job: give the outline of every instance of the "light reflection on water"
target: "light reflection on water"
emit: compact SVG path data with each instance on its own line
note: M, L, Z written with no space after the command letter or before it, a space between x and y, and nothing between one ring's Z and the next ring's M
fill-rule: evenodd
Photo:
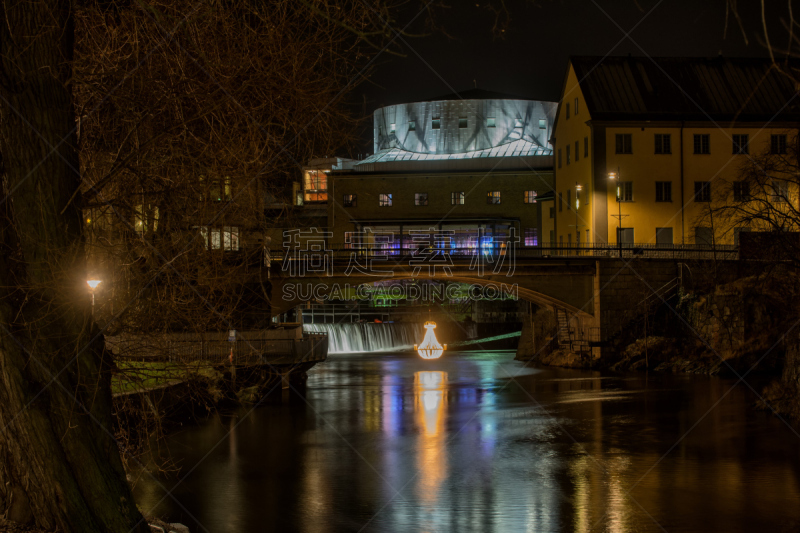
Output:
M171 436L167 444L173 458L182 462L184 474L197 466L183 483L155 509L155 514L188 524L193 532L288 531L311 532L366 531L384 532L639 531L796 531L800 525L800 440L777 419L752 409L752 399L737 387L692 429L734 382L699 376L650 375L614 376L585 371L524 369L508 352L476 354L449 353L439 361L423 361L415 357L372 354L337 355L311 371L305 397L279 395L247 416L219 417ZM137 503L146 512L165 495L157 484L144 478L136 487ZM176 481L166 475L160 482L170 488Z

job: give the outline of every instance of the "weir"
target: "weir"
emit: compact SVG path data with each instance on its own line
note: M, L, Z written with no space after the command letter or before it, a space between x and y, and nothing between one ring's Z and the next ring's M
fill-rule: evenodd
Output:
M423 333L421 324L415 323L355 323L321 324L304 324L304 330L309 333L320 332L328 333L328 354L341 353L387 351L394 351L413 348L414 344L419 342Z

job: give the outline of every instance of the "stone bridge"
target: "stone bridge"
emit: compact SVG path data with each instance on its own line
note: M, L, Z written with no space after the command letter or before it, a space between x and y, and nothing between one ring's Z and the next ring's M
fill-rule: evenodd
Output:
M452 257L448 268L434 263L416 268L409 256L394 258L385 256L373 263L372 270L384 270L385 275L370 275L352 267L352 262L334 256L326 263L320 264L322 272L292 272L291 263L275 261L270 268L271 282L272 315L281 314L306 301L324 299L332 295L336 297L363 284L408 279L458 282L485 287L493 287L499 294L514 287L519 298L552 310L558 320L558 341L560 345L581 345L581 350L590 350L598 357L604 340L611 338L643 311L642 303L660 301L660 297L676 289L687 257L650 257L633 254L623 258L585 254L565 255L558 256L515 257L513 269L504 266L495 273L491 264L480 273L474 264L475 256ZM694 269L710 260L691 259Z

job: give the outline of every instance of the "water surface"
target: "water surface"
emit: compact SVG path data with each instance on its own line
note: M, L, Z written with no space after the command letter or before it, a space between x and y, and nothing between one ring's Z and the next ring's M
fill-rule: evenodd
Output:
M658 374L613 375L587 371L527 368L509 352L447 353L441 360L425 361L411 355L373 354L336 354L310 372L306 390L271 397L262 407L212 419L168 437L165 449L181 466L181 481L173 475L138 481L135 492L140 509L188 524L193 532L510 532L800 531L800 437L780 420L752 407L755 398L744 385L713 377Z

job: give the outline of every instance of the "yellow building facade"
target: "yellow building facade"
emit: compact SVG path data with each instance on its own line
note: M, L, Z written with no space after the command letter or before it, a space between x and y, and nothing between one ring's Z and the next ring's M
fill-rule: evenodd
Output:
M768 61L756 59L671 59L579 57L570 59L554 127L556 194L555 204L557 245L593 244L687 245L737 244L739 231L759 230L752 227L732 227L708 217L708 207L733 201L733 183L742 179L743 169L765 153L787 154L786 147L797 140L798 110L793 101L794 87L778 73L770 73ZM797 190L790 190L788 196L796 202Z

